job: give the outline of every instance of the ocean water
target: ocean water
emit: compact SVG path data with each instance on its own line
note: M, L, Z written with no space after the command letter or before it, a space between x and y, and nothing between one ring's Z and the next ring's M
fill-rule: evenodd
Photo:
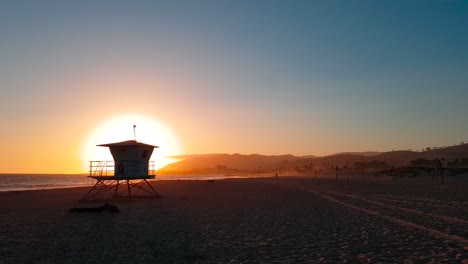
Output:
M90 186L94 183L93 179L89 178L87 174L78 175L76 174L0 174L0 192L11 191L39 190L44 189L49 189L64 188L86 186ZM157 175L155 180L199 180L233 178L240 178L240 176L226 176L223 174L197 175L173 175Z
M16 191L33 190L48 189L63 188L83 186L89 186L93 183L90 178L86 177L88 175L52 174L0 174L0 192L7 191Z

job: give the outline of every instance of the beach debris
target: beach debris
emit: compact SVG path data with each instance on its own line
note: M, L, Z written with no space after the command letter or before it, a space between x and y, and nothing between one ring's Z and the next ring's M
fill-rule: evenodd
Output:
M112 204L107 204L106 202L103 206L93 207L92 207L72 208L67 211L74 213L91 212L98 212L109 211L113 213L119 213L120 211L118 207Z

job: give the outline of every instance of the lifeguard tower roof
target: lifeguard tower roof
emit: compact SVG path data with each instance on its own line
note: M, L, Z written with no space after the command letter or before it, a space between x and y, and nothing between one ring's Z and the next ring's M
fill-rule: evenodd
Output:
M96 146L100 146L106 147L123 146L144 146L148 147L159 148L158 146L154 146L152 145L139 142L138 142L135 140L128 140L126 141L118 142L114 143L102 144Z

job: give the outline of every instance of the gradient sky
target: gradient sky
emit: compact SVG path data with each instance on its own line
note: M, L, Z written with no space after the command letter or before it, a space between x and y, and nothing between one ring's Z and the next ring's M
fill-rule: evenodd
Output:
M429 1L252 1L15 1L0 2L0 144L1 172L80 172L80 149L93 129L112 117L133 113L151 116L170 127L179 140L182 154L201 153L215 153L323 155L344 151L419 149L429 146L442 146L467 141L468 121L468 2L451 0Z

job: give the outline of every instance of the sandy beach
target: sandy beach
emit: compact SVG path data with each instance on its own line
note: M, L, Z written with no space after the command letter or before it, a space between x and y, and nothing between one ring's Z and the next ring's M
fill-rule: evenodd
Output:
M114 202L120 209L120 213L70 213L66 210L72 207L98 206L104 203L77 203L89 188L80 188L0 193L0 263L344 263L468 263L468 196L466 184L428 185L377 182L371 183L352 182L348 184L324 179L320 180L304 177L278 178L261 178L217 180L213 182L203 181L157 181L152 183L164 197L159 199L142 199Z

